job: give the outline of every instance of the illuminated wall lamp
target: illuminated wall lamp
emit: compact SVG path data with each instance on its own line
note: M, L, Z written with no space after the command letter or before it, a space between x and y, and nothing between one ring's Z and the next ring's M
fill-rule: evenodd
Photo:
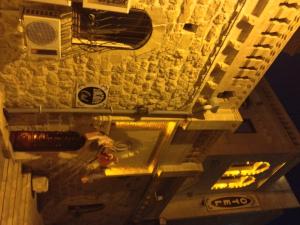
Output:
M115 122L116 127L121 128L129 128L146 129L163 129L165 128L167 123L163 122L140 122L122 121L119 121Z

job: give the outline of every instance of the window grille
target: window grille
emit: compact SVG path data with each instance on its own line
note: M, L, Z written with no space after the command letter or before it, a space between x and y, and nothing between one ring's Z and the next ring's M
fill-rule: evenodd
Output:
M82 5L74 5L73 10L73 44L78 44L87 47L103 47L133 49L137 49L143 46L149 39L152 33L152 23L150 18L144 10L132 9L128 14L82 8Z

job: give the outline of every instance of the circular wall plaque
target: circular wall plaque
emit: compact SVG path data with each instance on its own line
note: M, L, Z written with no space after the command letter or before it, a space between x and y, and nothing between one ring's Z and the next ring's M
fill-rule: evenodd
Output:
M102 88L94 86L90 86L82 88L78 92L77 97L80 102L86 105L94 106L103 103L106 99L107 95L105 91Z

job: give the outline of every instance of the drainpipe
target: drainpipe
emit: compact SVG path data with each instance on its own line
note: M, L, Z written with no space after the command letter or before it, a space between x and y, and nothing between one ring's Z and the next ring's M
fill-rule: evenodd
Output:
M37 108L4 108L5 113L10 114L18 114L45 113L59 113L92 114L113 115L124 115L141 116L145 117L146 116L161 116L180 117L184 117L191 116L193 112L189 111L159 111L161 110L148 111L147 109L143 110L138 109L132 110L121 110L107 109L85 108L44 108L41 107Z

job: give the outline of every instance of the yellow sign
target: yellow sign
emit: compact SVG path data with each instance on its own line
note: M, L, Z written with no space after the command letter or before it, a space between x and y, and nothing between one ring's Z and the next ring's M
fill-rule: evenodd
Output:
M270 166L270 163L261 161L255 162L250 162L248 161L242 164L233 164L226 170L222 176L211 188L212 190L223 189L231 189L247 187L256 182L256 178L255 175L257 175L269 170Z

